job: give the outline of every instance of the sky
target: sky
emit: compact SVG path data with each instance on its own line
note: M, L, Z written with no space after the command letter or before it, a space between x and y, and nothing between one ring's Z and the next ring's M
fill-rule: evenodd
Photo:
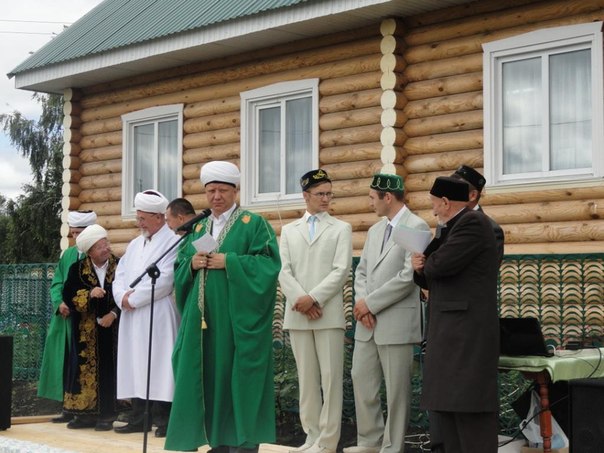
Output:
M103 1L101 0L17 0L3 2L0 23L0 114L18 111L28 118L35 120L40 116L39 104L32 99L33 92L15 89L15 79L8 79L7 74L27 58L29 54L39 49L68 26ZM4 132L0 130L0 194L6 198L15 198L22 193L22 185L31 183L33 179L28 162L10 142Z

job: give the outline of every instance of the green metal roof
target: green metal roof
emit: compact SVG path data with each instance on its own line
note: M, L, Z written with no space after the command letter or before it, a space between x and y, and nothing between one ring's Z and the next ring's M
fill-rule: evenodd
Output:
M9 77L26 71L72 60L82 57L101 53L132 45L229 21L312 1L313 0L105 0L10 72Z

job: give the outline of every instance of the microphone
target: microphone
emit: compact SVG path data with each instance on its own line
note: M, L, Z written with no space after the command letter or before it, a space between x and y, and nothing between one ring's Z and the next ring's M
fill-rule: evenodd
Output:
M176 232L182 231L189 232L192 230L193 225L200 221L201 220L206 218L210 216L212 213L211 209L205 209L199 214L190 220L186 222L178 227L177 226Z

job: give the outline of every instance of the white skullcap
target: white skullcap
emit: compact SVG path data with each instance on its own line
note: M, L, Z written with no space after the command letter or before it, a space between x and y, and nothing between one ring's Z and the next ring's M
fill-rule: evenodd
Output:
M160 192L153 190L148 190L139 193L135 196L134 205L136 210L153 213L165 213L169 202Z
M240 173L238 167L232 163L224 161L214 161L206 163L201 169L200 178L203 187L212 182L217 182L230 184L236 187L239 185L240 179Z
M101 225L95 224L87 227L78 235L76 239L76 243L77 247L80 252L87 253L90 248L97 242L102 239L107 238L107 232Z
M72 211L68 213L68 223L69 227L76 228L84 228L91 225L95 224L97 220L97 215L92 211Z

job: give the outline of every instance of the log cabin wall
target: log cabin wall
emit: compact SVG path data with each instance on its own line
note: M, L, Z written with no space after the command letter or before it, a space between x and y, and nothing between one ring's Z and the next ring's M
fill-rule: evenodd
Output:
M482 44L544 28L591 22L604 19L604 1L569 0L532 2L519 0L507 2L478 2L407 19L405 23L409 30L403 37L406 49L403 55L408 67L404 72L407 83L401 94L408 100L403 112L408 119L403 129L407 138L404 147L409 207L434 225L427 193L435 177L450 174L459 164L467 164L481 170L483 166L483 139ZM604 225L602 221L604 185L599 184L587 188L532 190L489 194L488 187L481 201L485 211L503 227L506 238L505 254L604 252Z
M330 173L336 195L331 213L352 224L355 255L360 254L367 229L378 220L367 204L367 190L372 174L379 171L396 172L404 176L409 207L434 226L435 220L430 210L428 191L435 177L449 174L462 163L483 169L482 43L538 29L604 19L603 0L545 1L516 0L479 2L409 18L390 18L365 29L307 40L248 54L176 68L65 93L65 168L63 193L64 223L68 209L94 209L101 225L107 228L115 253L122 255L128 242L138 234L134 222L121 219L121 180L122 126L121 115L150 107L178 103L184 103L183 160L183 195L199 210L208 206L198 177L201 165L210 160L223 159L240 163L240 92L283 81L320 78L320 165ZM502 225L506 234L506 254L604 251L604 227L600 219L604 205L604 186L567 189L484 195L482 202L486 211ZM262 212L280 234L281 225L302 215L303 209L291 209L280 213ZM67 228L64 224L62 246L67 247Z

